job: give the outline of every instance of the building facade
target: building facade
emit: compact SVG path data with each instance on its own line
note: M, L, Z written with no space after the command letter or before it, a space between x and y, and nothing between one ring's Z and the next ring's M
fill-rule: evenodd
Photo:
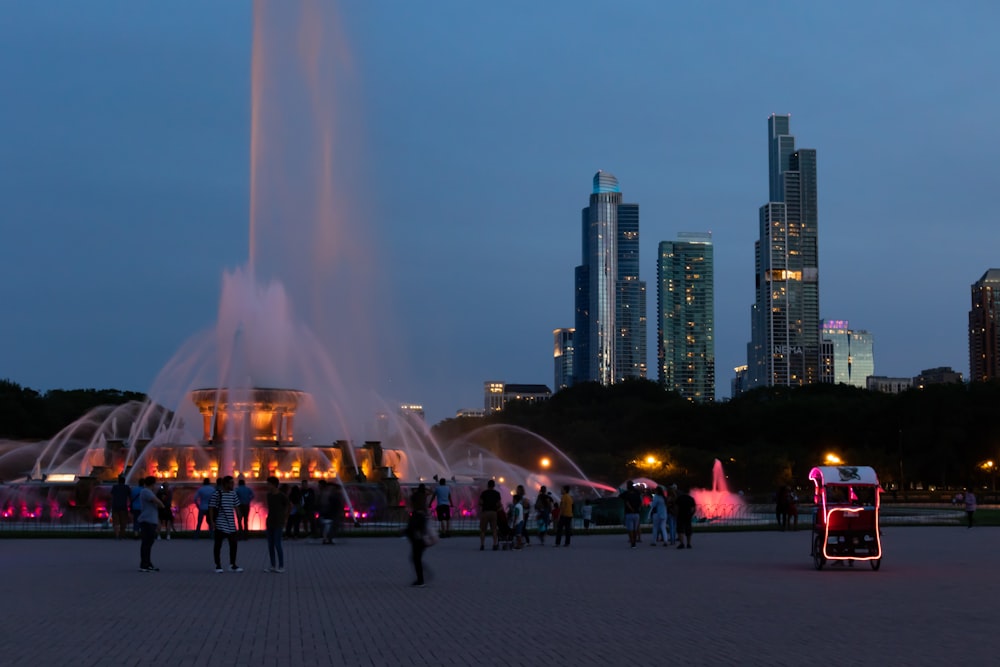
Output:
M713 402L715 394L714 315L714 252L710 233L680 233L676 241L664 241L659 244L657 272L657 344L658 382L665 390L674 391L693 402Z
M552 392L547 386L538 384L512 384L499 381L485 381L484 386L484 407L486 414L490 414L502 411L510 401L522 401L530 403L536 403L551 398Z
M818 382L821 378L821 348L819 311L818 218L816 170L816 151L812 149L796 149L794 137L789 133L790 115L772 115L768 120L769 144L769 179L770 201L759 209L759 239L755 244L756 299L751 311L751 340L748 346L748 384L750 388L765 386L801 386Z
M978 281L971 286L971 305L968 326L970 365L969 376L970 381L977 382L1000 379L1000 336L998 336L998 324L1000 324L1000 269L988 269Z
M574 335L575 330L571 328L560 328L553 331L554 339L554 391L557 392L572 385L573 379Z
M847 320L824 320L822 331L821 382L836 384L845 384L861 388L867 388L867 377L875 375L874 366L873 335L865 330L855 331L851 329Z
M582 210L582 264L575 269L575 322L573 364L573 382L594 381L606 386L628 378L646 378L646 326L645 283L639 280L639 204L624 204L617 179L607 172L599 171L595 174L588 206Z

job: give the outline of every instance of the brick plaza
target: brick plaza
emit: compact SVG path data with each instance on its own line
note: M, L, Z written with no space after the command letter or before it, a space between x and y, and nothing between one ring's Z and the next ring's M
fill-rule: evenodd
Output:
M425 554L430 576L427 588L413 589L407 542L399 537L348 538L331 547L303 540L286 542L286 574L265 574L266 544L260 537L240 543L241 574L213 572L210 539L157 541L152 556L161 573L138 573L138 542L101 539L0 539L4 619L0 626L0 663L7 665L511 665L623 665L627 664L782 665L996 664L999 529L992 528L886 527L883 536L885 560L877 573L861 562L855 568L812 569L808 532L696 533L691 551L643 545L629 550L625 535L579 535L568 549L534 545L520 552L478 551L478 537L456 537L442 541Z

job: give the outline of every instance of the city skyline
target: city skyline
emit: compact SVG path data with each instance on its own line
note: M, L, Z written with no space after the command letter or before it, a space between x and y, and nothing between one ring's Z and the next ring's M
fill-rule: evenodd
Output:
M970 3L957 13L949 5L878 2L850 7L783 2L762 6L730 1L711 7L637 3L615 8L613 22L595 22L607 5L585 1L491 6L451 1L435 7L342 2L333 25L349 76L337 85L336 162L346 173L337 210L378 241L368 261L384 284L369 300L381 356L371 371L372 388L394 404L423 404L429 423L482 404L482 382L492 378L514 383L552 383L552 331L574 323L572 267L579 265L580 185L599 168L615 174L642 211L641 280L654 284L658 243L688 229L712 231L716 270L716 395L725 398L733 368L746 362L759 208L768 190L767 151L761 127L770 114L793 114L794 134L819 151L821 318L843 318L875 335L876 374L900 378L945 365L968 374L969 286L1000 261L1000 198L993 185L1000 162L1000 130L993 121L1000 94L987 85L1000 50L990 30L1000 17L993 3ZM0 157L0 272L6 319L0 333L0 376L37 390L104 386L145 392L183 341L216 320L222 273L247 262L248 250L251 23L249 6L182 1L166 6L57 1L0 6L0 80L5 86ZM648 368L656 364L655 346L647 346ZM780 46L760 36L783 34Z

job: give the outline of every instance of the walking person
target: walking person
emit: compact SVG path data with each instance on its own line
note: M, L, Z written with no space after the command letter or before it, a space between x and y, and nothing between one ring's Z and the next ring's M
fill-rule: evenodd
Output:
M662 542L664 547L668 546L669 540L666 526L667 524L667 508L664 493L662 487L657 487L653 492L650 508L650 515L652 522L652 541L651 546L656 547L658 542Z
M970 487L965 490L964 499L965 509L967 517L968 528L972 529L974 522L974 517L977 507L976 497L971 487Z
M480 522L480 551L484 550L486 530L492 530L492 548L495 552L499 549L497 512L502 510L502 499L499 492L495 490L495 481L490 479L487 484L487 489L480 494L479 506Z
M236 573L244 572L242 568L237 565L237 549L238 545L236 516L239 499L234 490L234 480L232 476L225 476L222 480L222 487L215 492L210 503L210 517L211 525L214 530L214 542L213 553L216 573L224 573L221 563L221 550L223 541L228 542L230 571Z
M560 546L562 536L565 534L565 546L569 548L572 532L573 510L573 499L570 493L570 487L567 485L562 487L562 494L560 498L558 520L556 529L555 542L556 547Z
M143 509L137 519L141 537L140 552L140 562L139 571L146 573L160 571L151 561L151 549L157 537L157 527L159 523L158 509L163 505L152 490L157 479L153 476L147 476L139 486L138 501Z
M119 475L117 483L111 487L111 519L116 540L121 540L127 532L129 520L129 506L131 494L131 490L125 482L125 475Z
M209 535L212 536L212 530L211 521L209 518L209 504L216 490L209 478L204 478L202 486L195 492L194 500L197 510L197 518L195 530L195 539L197 539L201 530L202 521L205 521L209 531Z
M442 538L449 537L452 499L450 487L449 489L446 479L442 476L439 480L437 487L435 487L431 501L431 508L436 502L436 514L439 525L439 533Z
M343 515L342 509L338 509L339 500L336 487L321 479L319 483L318 500L318 512L320 519L322 544L331 546L335 543L333 538L339 527L340 519Z
M241 476L238 481L235 491L239 500L237 511L238 521L238 532L243 540L248 539L248 520L251 508L251 503L254 497L254 493L252 489L246 485L245 479Z
M270 566L264 571L275 573L285 573L282 535L290 510L290 504L286 495L280 491L278 478L270 475L267 480L267 493L266 497L267 509L267 516L265 522L265 528Z
M423 560L423 554L427 547L427 531L428 527L427 514L427 492L424 484L420 484L411 496L410 500L411 512L407 525L405 533L410 543L411 549L411 559L414 567L416 578L412 585L414 587L425 587Z
M624 511L624 524L628 535L631 548L636 548L640 526L639 522L642 500L640 495L633 482L629 479L625 490L621 495Z
M691 549L691 540L693 519L697 508L696 502L687 490L679 494L677 500L677 514L678 532L683 536L684 540L679 542L678 549Z

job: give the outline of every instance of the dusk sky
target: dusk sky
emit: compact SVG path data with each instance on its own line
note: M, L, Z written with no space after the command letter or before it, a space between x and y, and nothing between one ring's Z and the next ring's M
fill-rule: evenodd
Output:
M746 362L759 208L768 199L767 116L789 112L797 146L818 150L820 316L873 332L877 375L911 376L928 367L950 366L967 376L969 288L989 267L1000 267L1000 87L998 83L1000 5L993 2L592 2L588 0L490 3L463 0L356 2L339 2L331 30L345 75L336 85L337 216L372 238L366 265L379 276L366 298L372 310L382 365L371 368L371 387L388 401L422 403L430 424L482 405L484 380L553 385L552 329L574 325L574 267L581 263L580 215L598 168L617 176L626 202L640 203L641 274L647 285L649 378L656 380L656 246L683 231L711 231L715 243L716 396L727 398L733 367ZM248 263L252 9L251 2L0 2L0 376L36 390L94 387L145 391L188 337L215 321L223 273ZM329 341L332 348L351 347L352 340Z

